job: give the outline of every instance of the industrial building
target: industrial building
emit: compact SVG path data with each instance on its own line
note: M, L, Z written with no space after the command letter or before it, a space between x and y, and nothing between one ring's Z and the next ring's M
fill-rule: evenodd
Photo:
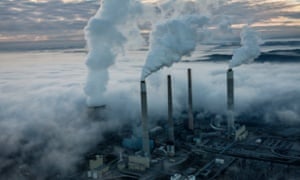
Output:
M226 79L227 83L227 112L226 123L215 123L211 120L202 120L196 117L193 109L192 88L192 71L188 68L187 75L187 99L188 105L186 118L173 118L173 103L172 98L173 92L171 75L167 76L168 104L168 117L164 122L153 127L149 126L146 82L142 80L140 85L141 93L141 126L142 132L141 137L137 137L123 138L122 143L113 145L119 148L119 154L114 154L113 150L105 150L110 147L109 145L98 151L100 153L90 160L84 177L90 179L159 179L182 180L211 179L251 179L256 178L266 179L270 177L277 178L283 176L288 179L292 179L300 176L300 144L299 137L284 137L272 133L273 129L264 127L260 128L247 123L243 124L235 117L234 108L234 76L232 68L228 70ZM264 169L258 172L254 172L254 169L261 167ZM109 156L115 157L105 161L105 157Z

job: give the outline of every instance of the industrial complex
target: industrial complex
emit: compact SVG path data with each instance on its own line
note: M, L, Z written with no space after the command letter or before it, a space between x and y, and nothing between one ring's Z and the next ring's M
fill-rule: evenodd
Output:
M156 126L150 126L148 116L146 81L140 81L141 105L141 120L140 124L141 132L140 137L133 137L130 127L124 127L121 132L115 132L120 138L114 139L114 135L110 135L111 139L100 145L87 159L85 171L82 176L83 179L157 179L184 180L209 179L252 179L256 178L261 179L296 179L300 177L300 146L299 135L290 135L272 127L257 126L253 124L245 122L235 117L234 100L234 70L228 69L226 78L227 80L227 113L226 122L218 122L208 119L202 119L197 116L193 108L192 87L192 74L191 69L187 69L187 96L188 106L184 117L173 117L173 102L172 98L173 92L171 75L167 75L168 95L168 118L163 121L158 122Z

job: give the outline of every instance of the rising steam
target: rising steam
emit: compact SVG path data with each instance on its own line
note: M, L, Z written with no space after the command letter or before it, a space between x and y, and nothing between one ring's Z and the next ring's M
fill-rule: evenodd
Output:
M260 53L260 46L259 46L262 42L261 38L260 38L258 33L255 30L248 26L245 26L242 30L241 35L240 33L241 41L241 45L243 46L237 49L233 52L233 56L231 60L230 59L229 67L231 68L236 67L243 64L248 63L249 63L255 60L255 58L259 57Z
M134 16L140 11L139 6L139 2L134 0L102 0L101 3L101 7L94 17L89 20L88 24L85 28L85 36L89 52L86 59L86 64L89 70L86 84L85 88L85 92L87 96L87 104L90 106L100 106L104 104L103 99L103 93L105 92L109 77L108 76L108 69L114 62L118 53L122 48L126 40L125 36L122 34L121 29L125 24L128 19L134 19Z
M144 66L142 71L142 75L141 79L144 79L152 73L157 71L163 67L169 67L174 63L180 61L183 56L188 56L194 51L197 44L197 30L208 22L208 18L203 16L187 15L176 19L168 20L162 23L157 25L154 31L152 32L150 42L150 49L146 59L146 62Z

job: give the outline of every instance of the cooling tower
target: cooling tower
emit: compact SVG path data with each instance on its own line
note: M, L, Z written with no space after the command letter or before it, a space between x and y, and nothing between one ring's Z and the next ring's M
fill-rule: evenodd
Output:
M143 147L143 152L146 157L150 157L150 151L149 138L148 125L148 121L147 104L147 96L146 87L146 83L145 81L141 81L141 104L142 122L142 127L143 133L142 131Z
M234 120L234 74L232 69L228 69L227 74L227 118L228 134L229 136L233 135L235 129Z

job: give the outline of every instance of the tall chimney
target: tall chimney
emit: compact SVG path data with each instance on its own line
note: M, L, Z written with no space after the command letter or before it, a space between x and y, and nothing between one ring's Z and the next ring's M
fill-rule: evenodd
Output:
M193 109L192 93L192 83L191 70L189 67L188 72L188 115L189 119L188 123L188 127L190 130L194 130L194 124Z
M227 118L228 134L229 136L233 135L235 127L234 122L234 74L232 69L228 69L227 74Z
M142 123L142 127L143 133L142 131L143 137L143 150L144 156L149 157L150 157L150 147L149 138L148 125L148 121L147 104L147 96L146 87L146 83L145 81L141 81L141 103Z
M174 135L174 129L173 114L173 110L172 93L172 86L171 75L169 75L167 76L168 88L168 133L169 141L173 142L173 144L175 140Z

